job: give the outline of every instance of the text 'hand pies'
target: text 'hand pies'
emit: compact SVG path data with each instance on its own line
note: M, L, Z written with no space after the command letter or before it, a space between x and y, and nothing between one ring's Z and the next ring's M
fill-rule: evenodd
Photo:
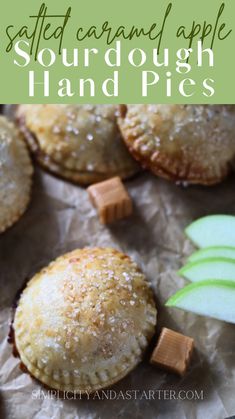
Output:
M216 106L206 105L130 105L121 108L121 115L119 119L119 125L125 141L134 157L145 167L149 169L155 174L174 181L208 185L217 183L226 177L232 166L235 156L235 106L225 105Z
M40 164L52 172L71 181L86 185L96 182L101 181L114 176L119 176L123 178L129 177L136 173L139 169L137 164L129 153L122 139L117 123L117 108L113 105L19 105L17 113L17 117L19 121L21 129L25 136L31 150Z
M25 144L16 128L4 117L0 117L0 233L4 231L20 218L26 209L30 198L32 172L33 171L28 151Z
M142 357L143 353L154 333L156 322L156 310L151 290L142 273L135 263L127 256L111 248L87 248L75 250L58 258L30 280L21 296L15 314L14 324L15 344L21 360L30 374L49 387L63 391L72 391L91 392L112 385L123 377L139 363Z

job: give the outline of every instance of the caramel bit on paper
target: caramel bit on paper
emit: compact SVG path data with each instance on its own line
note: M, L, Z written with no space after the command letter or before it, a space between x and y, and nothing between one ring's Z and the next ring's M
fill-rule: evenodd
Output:
M92 203L98 210L99 216L101 223L106 224L111 223L116 220L123 218L132 214L133 208L132 201L120 178L119 177L115 177L108 180L92 185L88 188L88 192L90 199Z
M157 345L154 350L150 360L151 363L161 368L180 375L180 377L184 375L187 369L191 359L194 345L194 340L191 338L166 328L163 328L158 341Z

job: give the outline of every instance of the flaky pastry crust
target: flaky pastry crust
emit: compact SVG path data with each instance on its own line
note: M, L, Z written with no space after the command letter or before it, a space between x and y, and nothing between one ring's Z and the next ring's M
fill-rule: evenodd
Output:
M229 172L235 157L235 106L229 105L130 105L122 108L118 122L125 141L132 155L145 167L149 169L155 174L171 180L196 184L211 185L220 182Z
M63 391L70 391L91 392L111 385L122 378L140 362L143 352L154 333L156 322L156 310L152 294L143 274L134 262L127 256L113 249L107 248L86 248L75 250L58 258L38 274L33 277L21 295L14 319L15 343L22 362L26 367L30 374L49 387Z
M129 177L136 173L139 169L137 164L130 155L124 143L118 128L116 115L117 109L114 105L19 105L17 112L17 118L31 150L35 155L40 164L52 172L71 181L83 184L88 184L100 181L117 175L123 178Z
M9 227L13 225L17 221L27 208L29 202L30 196L33 170L28 151L24 142L19 132L12 123L11 123L4 117L0 117L0 233L5 231Z

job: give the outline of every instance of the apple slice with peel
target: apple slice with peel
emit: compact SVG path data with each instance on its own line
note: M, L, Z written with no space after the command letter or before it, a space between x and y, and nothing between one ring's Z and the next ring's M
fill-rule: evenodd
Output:
M215 246L230 246L235 247L235 216L225 215L211 215L199 219L190 224L185 230L186 234L193 243L200 248Z
M211 317L231 323L235 323L235 282L231 281L211 280L191 284L189 285L179 291L166 302L166 306L170 307L174 307L195 313L201 315Z
M199 281L211 279L218 280L230 280L235 281L235 260L227 258L210 258L206 259L193 262L187 264L178 271L179 275L184 277L193 282L197 282Z
M213 247L203 248L195 252L188 258L188 262L194 262L210 258L225 258L234 259L235 261L235 247L228 247L223 246L225 247Z

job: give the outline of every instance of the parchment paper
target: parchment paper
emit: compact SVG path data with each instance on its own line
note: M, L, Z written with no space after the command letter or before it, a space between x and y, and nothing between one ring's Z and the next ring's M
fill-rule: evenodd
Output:
M1 410L0 419L27 419L127 418L192 419L223 419L235 413L235 326L178 310L164 308L164 301L187 282L177 277L176 272L193 249L192 245L186 239L183 232L184 227L194 219L207 214L218 213L235 213L234 177L215 187L193 187L183 188L144 173L125 183L135 203L134 215L109 227L100 225L95 209L90 204L86 190L63 181L37 169L35 175L31 204L26 213L15 226L0 236L0 279L1 283L0 304L0 373L1 389L0 394ZM186 377L182 379L159 370L148 363L149 353L143 362L130 374L112 389L118 391L133 390L145 391L161 389L170 390L195 390L204 392L204 400L149 400L142 398L127 400L62 400L57 398L45 399L32 399L32 391L44 389L39 384L19 369L19 359L12 357L12 348L7 342L12 301L24 281L57 256L75 247L92 246L113 246L129 254L141 265L153 287L156 297L159 311L157 333L165 326L192 336L195 340L196 349L191 367Z

